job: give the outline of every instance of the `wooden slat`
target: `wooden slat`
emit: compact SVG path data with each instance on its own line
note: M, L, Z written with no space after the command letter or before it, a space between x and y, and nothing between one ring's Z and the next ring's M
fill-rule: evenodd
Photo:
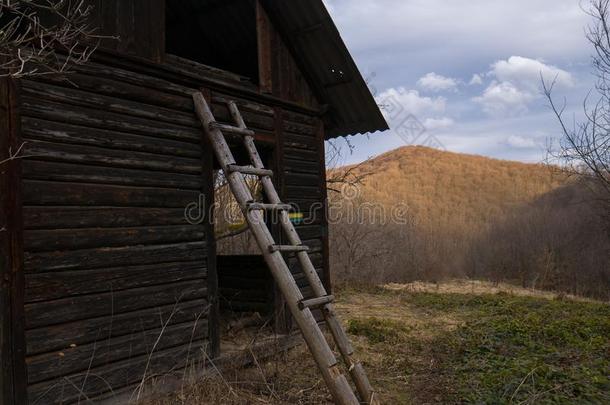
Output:
M111 112L125 115L126 121L132 117L137 117L167 123L190 127L198 128L200 124L193 113L183 112L157 106L131 101L127 99L107 96L66 87L62 87L42 82L33 82L25 81L23 85L23 93L25 97L34 97L41 101L42 100L59 103L90 108L96 108L107 112Z
M169 348L186 344L192 341L200 341L208 336L208 325L205 319L200 319L197 323L191 322L140 332L113 339L101 337L99 341L85 345L66 348L60 351L31 357L27 359L28 373L28 383L31 384L67 375L84 372L90 367L94 368L104 365L150 353L154 346L157 352Z
M26 328L31 329L60 324L98 317L108 316L171 304L177 302L183 302L207 297L207 290L204 279L197 282L191 281L179 283L106 293L81 296L39 303L25 304Z
M28 391L30 398L38 403L57 403L62 400L66 403L76 402L80 396L82 402L82 393L92 397L108 392L108 387L119 388L137 383L143 378L154 376L158 373L165 373L173 368L187 367L192 361L201 361L200 350L204 343L202 340L176 348L150 354L92 369L87 373L81 373L77 375L66 376L59 381L52 381L31 385Z
M103 129L146 135L195 143L200 142L202 132L196 128L187 127L166 123L160 123L153 120L131 117L120 114L101 111L97 109L66 105L61 103L48 102L42 103L34 98L24 97L22 104L24 115L36 118Z
M50 162L28 159L23 162L23 178L32 180L55 181L130 186L169 188L189 190L199 190L201 186L201 176L154 171L137 170L90 165Z
M43 252L86 249L100 247L115 247L154 244L170 244L182 242L196 242L204 240L205 235L203 225L182 225L178 226L127 228L110 228L82 229L78 230L68 229L25 231L25 249L29 252Z
M40 272L78 270L135 265L139 265L185 261L204 260L206 252L205 247L205 242L195 242L167 245L135 246L110 248L99 248L84 250L42 253L25 253L25 268L28 273Z
M202 262L180 262L137 266L129 266L83 271L74 271L31 274L26 275L26 302L30 303L42 301L48 301L73 296L118 291L156 285L167 284L207 277L207 272Z
M47 142L26 139L24 151L25 156L38 160L42 160L69 163L76 163L88 165L95 165L133 169L137 169L199 175L201 173L200 160L194 159L174 157L170 159L166 156L139 152L117 150L78 145L72 145Z
M188 225L184 208L157 208L85 207L24 207L24 225L26 229L33 230L47 229L90 228L138 227L155 226Z
M27 355L33 355L63 350L74 344L78 346L115 337L124 336L151 329L161 328L164 324L171 325L203 319L208 307L208 303L206 299L193 300L195 301L174 303L168 305L122 314L114 314L110 316L87 319L69 323L30 330L26 332L27 340Z
M154 188L132 187L91 184L55 182L50 182L30 180L24 180L24 204L35 206L41 205L90 206L139 207L156 208L185 208L190 204L199 202L199 193L195 191Z
M181 111L192 112L193 108L192 98L188 95L178 95L165 91L161 88L148 88L124 81L122 82L114 80L110 77L100 77L99 75L76 73L69 74L69 78L61 76L54 76L34 77L30 80L37 82L49 82L59 86L71 88L77 87L79 89L88 91L93 93L160 106Z
M84 125L73 125L63 122L57 122L29 117L22 117L23 135L29 139L58 143L63 143L88 146L94 146L99 148L114 149L170 156L186 157L200 159L202 154L201 147L197 144L159 138L143 135L136 135L128 133L88 127Z

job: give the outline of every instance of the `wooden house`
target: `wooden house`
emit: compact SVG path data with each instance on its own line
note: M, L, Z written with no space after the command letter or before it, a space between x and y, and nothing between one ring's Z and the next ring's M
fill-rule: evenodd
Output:
M214 173L218 168L195 113L191 96L196 89L208 96L236 99L268 164L275 172L274 182L285 201L296 204L302 212L316 211L311 220L297 227L301 236L313 250L312 259L330 289L326 216L325 139L386 129L387 125L321 0L90 0L96 7L91 18L104 34L118 36L120 40L105 40L90 62L63 76L42 76L16 80L3 79L0 85L0 161L24 144L20 157L0 166L0 404L65 404L106 399L116 401L150 376L176 375L190 366L189 359L198 356L211 361L224 355L220 340L220 291L244 291L232 304L234 310L270 311L278 334L290 333L290 321L262 261L255 256L217 256L213 223L205 208L199 222L185 217L187 207L212 205L214 201ZM212 104L215 116L228 121L228 111L222 104ZM307 295L307 287L294 264L292 271Z

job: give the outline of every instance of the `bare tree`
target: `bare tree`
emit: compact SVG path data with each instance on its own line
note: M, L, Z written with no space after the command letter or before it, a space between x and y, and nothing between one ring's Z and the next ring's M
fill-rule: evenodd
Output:
M70 66L86 63L99 44L102 37L96 34L96 28L90 24L92 6L86 4L84 0L0 0L0 77L21 77L68 72Z
M590 184L600 191L600 197L606 204L610 204L610 31L610 0L591 0L590 8L586 11L593 19L593 23L588 27L587 38L594 48L593 65L597 79L594 93L598 99L590 103L590 95L584 102L584 107L585 118L583 122L575 123L570 127L564 118L565 106L558 106L552 96L554 81L549 83L542 79L544 92L550 103L552 109L561 124L563 135L559 150L554 155L575 173L587 180L594 180Z

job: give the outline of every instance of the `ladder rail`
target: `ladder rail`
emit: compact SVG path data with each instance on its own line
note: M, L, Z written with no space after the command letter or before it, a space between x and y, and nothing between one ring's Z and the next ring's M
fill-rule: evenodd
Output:
M322 313L329 329L336 343L340 353L353 379L362 398L368 403L372 403L374 399L374 391L364 372L362 365L353 359L354 349L337 316L331 303L322 306ZM298 252L297 256L303 272L314 293L318 297L324 297L328 294L307 252ZM302 241L287 212L280 212L280 221L290 243L294 245L302 245ZM245 137L244 142L249 155L254 166L259 169L265 167L256 148L254 141L251 137ZM281 200L270 178L262 178L261 181L266 195L269 201L274 204L280 204ZM237 123L243 123L243 119Z
M377 404L373 390L361 364L352 360L354 350L332 306L332 296L328 296L326 290L296 229L289 216L288 210L279 210L280 222L290 244L286 246L277 245L265 221L264 210L247 208L252 205L253 198L243 176L244 170L240 172L229 146L222 131L243 134L243 141L254 169L249 170L259 174L264 191L270 204L258 204L257 208L281 207L283 205L271 178L270 171L266 170L255 144L253 134L247 127L235 101L223 100L227 105L231 116L236 126L217 125L213 114L206 100L200 92L195 92L193 96L196 112L202 123L205 132L209 137L220 165L226 173L230 188L240 206L261 251L294 317L332 395L336 402L342 404L355 404L359 403L343 374L339 371L337 361L310 309L317 307L321 309L326 323L362 399L368 404ZM295 252L304 273L316 297L309 300L305 300L281 252Z
M276 244L264 220L264 214L260 211L243 209L243 213L270 269L294 317L309 348L332 395L338 403L348 405L355 405L359 403L345 378L338 368L336 359L316 321L310 309L300 310L299 304L304 298L280 251L270 252L267 247ZM236 163L221 130L209 127L209 123L215 120L207 102L201 93L197 92L193 94L196 113L204 125L204 129L214 147L216 156L223 170ZM233 172L227 176L230 187L238 202L252 201L252 196L240 172ZM237 110L237 117L242 118Z

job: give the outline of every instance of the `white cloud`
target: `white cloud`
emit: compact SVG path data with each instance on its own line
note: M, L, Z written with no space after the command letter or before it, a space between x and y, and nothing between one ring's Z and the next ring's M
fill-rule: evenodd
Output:
M431 131L445 129L450 127L455 124L454 120L448 117L444 117L442 118L428 118L424 120L423 124L427 131Z
M498 117L501 116L513 116L521 114L528 111L528 104L536 98L536 96L526 91L521 90L509 82L500 82L494 81L486 88L482 96L476 97L472 100L482 105L483 111L490 115Z
M443 97L431 97L421 96L417 90L408 90L402 87L388 89L380 94L377 98L377 102L382 106L382 110L386 116L390 121L394 121L407 114L412 114L418 117L423 117L444 112L446 108L446 99Z
M512 56L506 60L499 60L491 65L491 71L486 75L494 79L481 96L472 99L482 106L484 112L494 117L503 116L515 116L520 115L528 111L529 104L542 97L542 84L541 77L548 81L555 80L558 87L569 88L573 87L575 83L571 73L552 65L546 64L542 61L518 56Z
M490 73L498 80L502 82L508 82L531 91L539 91L541 88L541 76L547 81L552 81L556 79L557 86L570 87L574 87L574 79L570 73L555 66L546 64L542 61L518 56L512 56L508 59L495 62Z
M478 74L474 74L472 77L472 78L469 83L469 85L482 85L483 83L483 79L482 75Z
M516 135L510 135L506 140L506 145L513 148L520 149L529 149L536 148L540 145L533 139L520 136Z
M418 80L417 85L421 88L435 92L451 90L455 90L459 84L458 80L431 72L427 74Z

